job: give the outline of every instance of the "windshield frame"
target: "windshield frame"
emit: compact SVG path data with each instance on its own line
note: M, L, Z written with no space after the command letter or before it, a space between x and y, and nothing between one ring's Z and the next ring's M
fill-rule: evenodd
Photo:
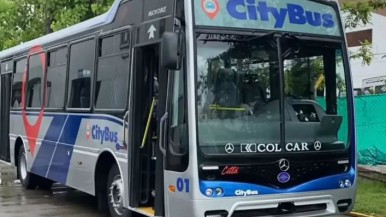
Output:
M346 147L344 149L315 152L306 152L308 157L315 156L319 156L335 154L349 156L347 155L355 149L355 144L353 144L353 135L355 134L354 129L355 125L354 118L354 97L352 89L352 81L347 49L347 43L344 37L338 37L324 36L308 34L288 32L285 32L258 30L252 32L238 29L211 28L203 27L205 28L194 27L194 43L193 41L194 48L194 72L195 84L194 88L195 98L196 103L198 99L197 80L198 67L197 58L198 53L197 38L197 34L221 34L249 36L256 36L254 37L264 36L270 33L273 33L281 35L288 34L293 35L302 40L308 40L324 42L339 43L342 51L342 57L346 84L347 104L348 138ZM195 104L195 108L196 134L197 144L196 144L199 157L222 159L229 158L241 158L252 159L276 156L299 156L304 155L305 152L300 152L258 153L251 155L246 155L242 153L235 153L231 155L227 154L205 154L200 147L199 133L198 108L197 104ZM283 63L284 65L284 60L282 57L281 59ZM281 135L285 137L283 132ZM284 97L283 93L280 94Z

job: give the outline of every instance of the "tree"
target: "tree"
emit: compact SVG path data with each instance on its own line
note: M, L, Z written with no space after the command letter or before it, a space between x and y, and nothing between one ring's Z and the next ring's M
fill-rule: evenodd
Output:
M38 37L67 27L99 15L107 11L115 0L0 0L0 50L2 50L33 39ZM340 0L343 2L342 11L347 14L345 28L353 28L360 24L366 24L371 22L371 12L386 7L386 0L371 0L367 1L359 0ZM352 58L357 58L362 59L364 64L370 64L373 58L372 51L372 45L368 41L364 41L360 50L356 53L352 55Z
M386 8L386 0L371 0L367 1L359 0L343 0L342 12L346 14L345 19L345 28L355 28L359 25L365 25L371 23L371 13L377 10L381 9ZM369 65L373 61L372 45L369 41L365 40L365 41L361 42L362 46L357 53L353 54L350 58L357 59L362 59L363 64Z
M105 12L110 8L114 1L115 0L0 0L0 18L2 22L0 22L0 51L8 48L44 35L67 27L99 15Z

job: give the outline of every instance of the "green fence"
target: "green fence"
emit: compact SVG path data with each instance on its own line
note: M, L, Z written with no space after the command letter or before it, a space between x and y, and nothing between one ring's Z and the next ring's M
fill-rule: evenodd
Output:
M355 98L356 118L357 140L359 159L359 164L372 164L370 165L386 164L386 95L371 95L369 96L359 96Z
M375 165L386 164L386 95L372 95L368 96L357 96L355 99L356 121L357 143L358 150L359 164ZM343 116L342 126L339 132L339 140L343 141L347 141L347 137L348 123L346 118L347 116L347 100L342 98L338 103L338 113ZM324 107L325 107L325 99L317 99L318 103Z

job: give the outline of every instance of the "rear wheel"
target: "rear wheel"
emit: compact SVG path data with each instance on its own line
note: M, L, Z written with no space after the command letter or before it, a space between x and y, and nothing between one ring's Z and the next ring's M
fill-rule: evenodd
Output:
M18 176L23 187L27 189L33 189L37 187L37 177L33 174L29 173L27 169L28 167L26 153L24 147L22 146L19 151L18 166L17 168Z
M111 168L109 172L107 186L107 195L109 212L111 216L112 217L132 217L132 211L129 210L124 207L123 204L124 187L123 182L118 166L115 163Z

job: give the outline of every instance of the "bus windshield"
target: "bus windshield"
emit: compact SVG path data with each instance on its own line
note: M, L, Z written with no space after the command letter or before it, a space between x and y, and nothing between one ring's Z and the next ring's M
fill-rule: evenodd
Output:
M255 155L261 153L306 152L317 152L343 150L347 148L348 142L348 119L346 77L342 54L342 43L303 39L294 36L280 37L281 51L280 55L276 38L269 35L261 36L232 35L222 34L197 34L196 36L197 44L197 86L198 134L200 149L205 155L228 155L244 154ZM281 54L282 64L278 63ZM279 65L284 65L280 71Z

